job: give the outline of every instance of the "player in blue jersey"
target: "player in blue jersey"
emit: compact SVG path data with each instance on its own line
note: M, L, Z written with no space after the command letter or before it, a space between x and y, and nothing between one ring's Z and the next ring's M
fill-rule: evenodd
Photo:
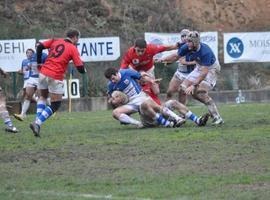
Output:
M22 66L20 71L19 69L19 73L23 74L24 80L24 84L23 88L24 92L24 100L22 104L21 114L14 114L14 117L20 121L23 121L30 106L31 101L33 98L34 93L36 92L38 83L39 73L37 65L37 59L35 51L32 49L28 49L27 48L26 53L27 58L22 61ZM47 57L47 54L43 53L42 56L42 63L44 63Z
M215 103L212 98L208 94L209 90L213 89L216 83L217 75L220 70L220 65L213 52L207 44L200 42L200 36L198 32L193 31L188 34L187 43L182 46L178 49L177 57L168 57L161 60L164 62L171 62L176 60L174 59L183 59L187 62L192 61L196 61L196 67L185 79L181 85L180 89L188 95L192 95L196 99L203 103L207 106L210 113L213 118L213 124L218 125L223 123L223 120L220 115L217 108Z
M180 103L186 104L186 96L181 89L179 92L179 88L180 86L187 76L187 75L193 71L196 65L196 62L194 61L187 60L187 61L184 59L179 59L178 66L178 67L171 80L168 87L167 92L167 97L166 95L167 100L171 99L174 93L178 92L178 99ZM182 42L178 43L178 48L182 47L187 41L187 37L190 30L186 29L182 29L180 33L181 37L181 41ZM178 57L177 53L171 55L173 59L175 56L176 60L175 58L176 61Z
M172 119L175 123L169 124L174 127L179 127L183 124L185 123L185 119L179 118L174 112L178 112L183 115L187 118L193 121L196 125L201 126L205 126L207 122L209 115L208 113L200 117L198 117L189 110L186 106L175 100L170 100L166 102L163 106L158 105L160 104L153 103L152 99L144 101L140 106L139 113L139 114L141 122L143 126L141 127L154 127L162 125L163 125L164 127L163 122L168 122L168 119ZM111 104L115 107L119 107L124 105L128 103L128 99L127 95L122 92L116 90L112 92L111 99ZM175 121L176 117L178 121Z
M121 91L126 95L128 100L127 103L118 107L113 110L113 117L118 120L122 123L135 125L139 127L145 126L145 124L129 116L131 114L139 111L141 115L146 116L157 123L167 127L176 125L163 117L165 115L170 117L177 125L181 125L184 120L166 107L162 107L155 102L142 91L140 86L137 81L143 79L152 83L156 81L145 74L147 73L140 73L131 69L127 69L119 70L113 68L109 68L104 73L105 77L110 80L108 84L109 103L115 104L117 97L113 95L113 91ZM197 118L193 120L200 126L205 120ZM191 118L195 115L193 114Z

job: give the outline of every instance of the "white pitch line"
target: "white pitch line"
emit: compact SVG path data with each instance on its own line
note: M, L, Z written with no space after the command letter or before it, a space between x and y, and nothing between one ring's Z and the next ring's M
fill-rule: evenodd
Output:
M38 196L43 195L47 195L63 197L78 197L92 199L107 199L111 200L115 199L120 200L132 200L130 199L137 200L151 200L150 198L146 198L130 197L117 197L110 195L112 194L107 195L103 195L91 194L83 193L65 192L47 191L46 190L34 191L18 191L14 190L11 192L17 193L21 193L29 195L34 195Z

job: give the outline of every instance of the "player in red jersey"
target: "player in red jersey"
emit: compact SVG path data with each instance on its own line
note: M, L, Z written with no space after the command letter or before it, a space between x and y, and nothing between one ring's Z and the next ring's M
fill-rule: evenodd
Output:
M39 78L38 88L40 95L39 99L37 103L37 115L35 121L30 124L30 128L31 128L35 136L40 137L40 128L43 123L55 112L59 109L64 91L64 85L63 81L64 77L69 61L72 60L74 64L80 73L85 73L86 71L82 62L78 51L76 45L78 41L80 36L80 32L75 29L69 29L66 33L66 39L51 39L37 45L37 62L40 67L40 71ZM49 54L47 59L45 63L41 65L41 57L43 49L49 49ZM51 105L46 106L46 100L49 94L51 101Z
M128 49L128 50L122 60L121 65L121 69L131 68L139 72L142 71L147 72L150 77L155 78L154 71L154 60L153 58L155 55L164 51L168 51L173 50L178 48L177 45L171 45L167 46L163 45L147 44L145 40L143 39L138 39L135 41L135 45ZM151 95L154 99L158 99L158 94L160 93L159 88L159 83L155 83L151 86L151 90L150 97ZM145 92L149 94L146 90Z

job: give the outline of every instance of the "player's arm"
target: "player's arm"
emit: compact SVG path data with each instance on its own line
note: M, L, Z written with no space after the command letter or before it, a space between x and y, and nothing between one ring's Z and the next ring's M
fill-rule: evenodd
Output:
M189 95L189 94L193 94L194 91L205 78L207 76L209 69L209 67L205 66L201 66L200 69L200 76L198 76L190 86L186 88L185 93Z
M23 70L25 63L24 65L24 61L22 61L22 64L20 70L16 71L21 75L23 75Z
M45 50L45 46L42 44L44 43L38 42L36 46L37 61L37 65L40 66L42 63L42 52L44 48Z
M85 68L83 63L81 59L78 51L76 47L74 47L72 55L72 58L74 65L78 71L79 73L84 74L87 72L86 68Z
M160 59L155 60L155 62L159 63L163 63L168 64L175 62L180 58L177 53L174 53L170 55Z
M111 104L112 104L112 100L113 100L112 96L113 88L111 82L109 82L108 85L107 98L108 103Z
M181 57L179 60L179 62L183 65L195 65L196 63L196 61L186 61L186 57Z
M128 54L128 51L123 58L120 65L120 69L128 69L130 64L131 64L131 59Z
M177 42L175 45L164 45L165 47L165 51L175 50L178 49L179 46Z

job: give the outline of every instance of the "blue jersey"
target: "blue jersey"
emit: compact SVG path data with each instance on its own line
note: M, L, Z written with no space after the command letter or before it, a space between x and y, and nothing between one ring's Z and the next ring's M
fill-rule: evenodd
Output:
M37 60L36 53L34 53L30 59L24 59L22 62L22 66L21 68L23 72L24 76L24 80L26 80L30 78L30 77L37 78L38 78L39 74L39 72L37 68ZM47 54L46 53L42 53L42 63L44 63L47 58Z
M181 57L185 56L186 57L186 61L195 61L201 66L206 66L208 67L212 65L216 62L216 58L213 52L210 47L206 44L204 43L200 43L200 48L197 50L196 51L188 49L188 45L186 44L182 46L178 49L178 55Z
M178 71L182 73L191 73L194 69L196 66L196 64L186 65L184 65L180 64L178 68ZM185 42L181 42L180 44L179 42L178 53L180 49L180 48L186 44ZM190 57L187 57L184 59L188 62L193 61Z
M113 91L117 90L120 91L121 91L126 94L129 98L129 99L137 95L141 92L141 88L138 82L136 81L139 80L141 78L141 74L134 70L130 69L121 69L123 70L119 70L120 79L119 82L115 83L109 81L108 86L108 93L111 95Z
M30 72L31 60L27 59L24 59L22 62L21 70L22 70L24 78L24 80L26 80L30 78Z
M36 78L39 76L39 71L37 67L37 55L35 52L31 58L31 65L32 63L31 67L31 71L30 76ZM46 59L47 59L47 55L46 53L42 53L41 59L41 63L45 63Z

